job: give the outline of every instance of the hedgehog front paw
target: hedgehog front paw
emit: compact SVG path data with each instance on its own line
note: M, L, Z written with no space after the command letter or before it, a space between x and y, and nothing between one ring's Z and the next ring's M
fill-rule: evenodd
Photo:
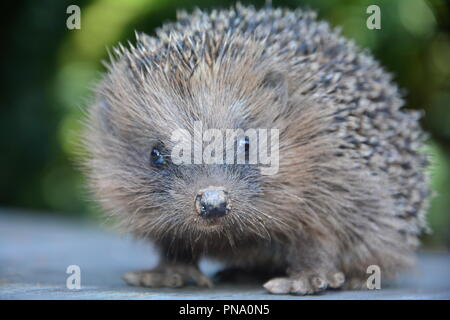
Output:
M305 272L293 275L289 277L284 277L271 279L263 285L268 292L274 294L284 294L305 295L316 294L328 288L334 288L334 289L342 287L345 281L345 275L341 272L318 273L316 272Z
M164 287L177 288L182 287L191 282L195 283L199 287L206 287L210 288L214 286L211 280L199 270L197 266L191 265L178 264L176 265L169 265L159 266L155 269L130 272L126 273L123 277L123 279L128 285L156 288Z

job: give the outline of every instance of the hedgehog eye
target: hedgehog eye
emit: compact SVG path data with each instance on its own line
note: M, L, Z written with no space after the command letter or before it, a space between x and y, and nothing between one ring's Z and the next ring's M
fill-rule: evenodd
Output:
M161 152L158 148L153 148L150 154L150 160L152 165L157 166L161 166L165 164L166 162Z

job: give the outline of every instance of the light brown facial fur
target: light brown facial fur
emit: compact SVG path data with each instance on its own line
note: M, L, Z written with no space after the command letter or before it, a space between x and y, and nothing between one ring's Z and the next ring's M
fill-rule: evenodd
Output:
M312 12L267 9L259 10L238 6L232 10L180 14L176 23L164 25L155 38L139 33L135 47L117 49L97 90L96 98L89 111L84 139L89 155L84 163L91 188L107 213L116 217L123 227L137 236L151 240L161 248L163 262L154 270L126 274L125 279L129 284L151 286L180 286L190 279L208 287L212 283L201 274L195 265L202 256L214 256L229 265L248 269L285 270L287 275L267 282L264 287L271 293L311 294L332 287L364 288L367 276L366 270L369 265L379 265L384 279L411 265L419 231L426 227L424 217L428 192L423 171L427 159L418 152L422 137L416 113L399 110L403 102L389 75L369 56L340 36L325 23L316 21ZM176 165L170 162L171 133L180 128L192 133L194 121L201 121L205 127L220 129L276 128L280 130L279 171L276 175L262 175L257 165ZM217 203L224 200L228 208L217 217L204 219L198 206L202 198ZM151 151L156 145L168 162L160 167L151 164Z

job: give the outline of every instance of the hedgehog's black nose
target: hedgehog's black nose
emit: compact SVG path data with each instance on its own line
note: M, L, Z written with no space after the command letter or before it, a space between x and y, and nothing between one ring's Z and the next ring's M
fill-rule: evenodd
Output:
M204 218L216 218L224 216L230 210L230 206L228 202L228 196L226 191L221 188L213 187L209 187L199 191L196 197L195 202L195 206L198 213Z

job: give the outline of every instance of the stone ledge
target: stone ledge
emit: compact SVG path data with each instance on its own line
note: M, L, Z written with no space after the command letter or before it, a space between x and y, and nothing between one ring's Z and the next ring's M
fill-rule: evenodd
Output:
M150 289L127 286L120 278L127 271L149 268L158 262L154 249L146 243L135 241L127 237L121 237L106 229L77 221L71 221L53 217L45 217L0 209L0 299L197 299L356 299L450 299L450 253L422 252L419 256L419 263L414 273L402 277L388 287L381 290L361 291L334 291L315 296L300 297L294 296L280 296L267 294L259 284L251 285L241 285L220 284L212 289L201 289L193 287L178 289ZM81 290L66 289L66 270L69 265L78 265L81 269ZM213 274L220 266L210 261L204 261L201 266L206 273Z

